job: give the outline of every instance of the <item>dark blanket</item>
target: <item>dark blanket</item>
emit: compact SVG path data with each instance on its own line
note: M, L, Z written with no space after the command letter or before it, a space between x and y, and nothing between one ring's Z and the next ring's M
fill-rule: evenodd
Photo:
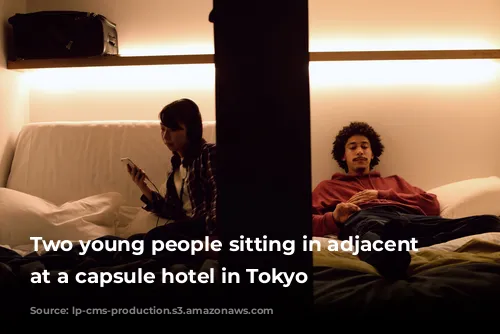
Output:
M220 299L219 268L217 261L208 258L202 254L193 256L185 253L166 252L153 256L149 254L136 255L126 251L88 251L85 255L79 254L83 249L76 244L70 251L50 251L42 254L34 253L22 256L9 249L0 247L0 295L3 301L1 304L4 312L28 312L33 307L137 307L144 306L167 307L200 306L215 306ZM123 283L99 285L99 283L80 283L75 280L80 272L80 279L89 279L89 273L100 273L108 280L113 274L126 273L143 273L142 278L148 273L156 275L153 283L139 283L131 284ZM162 275L169 272L175 274L182 273L203 274L202 279L212 279L208 284L197 283L193 284L166 281L162 282ZM33 273L41 273L45 271L50 282L35 283L32 281ZM67 273L68 283L58 281L61 273ZM97 240L120 240L115 237L104 237Z
M405 280L390 282L377 275L351 271L346 269L326 268L316 268L314 288L316 306L318 310L327 310L335 314L356 312L357 315L376 313L381 310L385 312L396 311L412 314L463 312L491 313L500 311L500 264L488 263L463 263L441 268L427 274L417 274Z
M82 249L77 246L70 251L52 251L40 255L36 253L22 256L11 250L0 247L0 290L2 314L11 313L29 313L33 307L41 308L60 307L89 309L149 307L177 309L181 308L202 307L212 309L225 306L225 288L220 282L220 270L218 261L209 258L202 253L193 257L186 253L167 252L153 256L148 254L137 255L124 251L90 251L83 255L79 254ZM423 251L413 257L410 279L394 282L387 281L355 257L339 253L314 253L315 260L313 290L316 311L326 311L328 316L362 315L373 315L382 312L389 314L400 312L413 316L468 312L484 315L499 311L500 289L500 246L474 240L454 252L433 250ZM99 284L79 283L75 280L78 273L84 273L83 279L89 279L88 273L105 273L104 278L116 273L139 273L139 272L155 274L155 282L128 284L123 283L107 284L102 288ZM206 284L196 283L177 283L163 282L162 275L166 273L180 273L203 274L212 281ZM50 283L32 283L33 273L43 273L46 269ZM58 282L60 273L67 273L68 283ZM120 240L115 237L103 237L98 240Z
M346 253L322 251L315 253L314 296L316 309L339 316L355 314L359 316L379 315L383 313L387 315L408 317L427 322L429 316L457 315L462 314L481 316L490 316L500 311L500 245L473 238L455 251L448 251L430 248L412 255L412 262L409 269L409 278L393 282L383 279L369 264L361 262L358 258Z

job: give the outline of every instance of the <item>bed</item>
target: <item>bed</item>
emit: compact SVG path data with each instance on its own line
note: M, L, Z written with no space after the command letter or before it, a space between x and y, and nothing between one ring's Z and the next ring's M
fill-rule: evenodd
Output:
M56 277L60 271L71 275L83 271L133 272L140 268L158 273L167 266L165 258L130 258L120 252L97 252L81 255L77 246L70 252L53 252L43 246L35 250L33 236L50 240L67 240L78 246L79 240L94 240L113 241L147 231L163 222L141 209L140 193L129 177L119 158L129 157L146 172L161 192L171 156L160 138L159 122L153 121L104 121L100 122L60 122L27 124L19 134L7 184L0 192L0 295L11 296L11 302L1 304L7 311L26 310L27 306L68 305L90 305L99 296L100 306L139 306L139 302L160 306L174 299L177 306L205 303L214 307L219 299L220 285L155 284L117 285L104 290L95 284L87 285L59 284ZM424 248L412 253L411 276L409 280L390 283L381 278L374 268L347 252L328 250L327 246L335 237L315 238L322 246L313 253L313 288L315 309L333 314L370 314L382 310L393 310L437 312L458 307L473 310L496 310L487 302L500 300L500 233L486 233ZM496 176L464 180L428 190L438 195L442 217L457 217L478 214L500 215L500 178ZM51 284L33 284L30 280L31 274L45 269L54 275ZM208 259L194 266L199 273L220 272L217 260ZM215 143L215 122L204 122L204 138ZM187 265L167 263L172 273L187 270Z
M103 121L101 122L47 122L26 124L19 134L8 180L2 194L3 211L7 210L17 222L11 228L9 233L5 232L8 219L4 216L1 228L4 234L0 234L0 245L7 247L14 247L16 251L24 253L32 251L32 242L25 237L38 233L47 238L59 237L54 234L65 227L64 236L67 239L87 237L91 239L106 234L124 237L148 227L136 225L138 218L145 218L140 222L145 224L149 216L141 209L140 192L127 173L121 158L128 157L146 172L154 185L161 191L170 165L171 154L162 141L158 121ZM207 141L215 142L215 122L204 122L204 135ZM20 206L30 203L31 209L16 210ZM29 219L36 219L40 229L35 229L36 223L28 224ZM71 221L73 217L85 217L85 220ZM58 216L52 216L57 210ZM55 221L60 225L55 228ZM91 221L92 225L84 224Z
M358 317L384 314L394 316L413 317L424 314L428 317L436 317L440 318L444 315L468 314L486 317L498 313L500 296L500 232L491 232L461 238L427 247L418 248L410 251L412 258L408 273L409 279L390 282L381 277L374 267L362 261L347 248L339 248L339 241L334 235L316 239L320 244L314 254L314 297L316 310L347 316L354 314ZM437 195L441 206L441 216L447 218L457 218L484 214L500 216L500 177L490 176L459 181L427 190Z
M172 155L161 139L159 121L103 121L99 122L55 122L33 123L25 125L18 135L15 152L6 186L0 189L0 288L0 294L3 300L11 296L9 303L2 303L5 312L22 310L39 305L86 305L96 300L104 307L106 300L116 306L138 305L138 300L154 299L147 304L162 305L157 296L169 295L175 301L174 294L179 293L187 304L187 296L193 295L193 291L185 292L183 286L149 284L120 285L111 289L101 289L95 284L88 285L58 284L57 273L65 271L71 275L77 271L103 271L105 267L111 272L123 271L128 272L141 268L159 272L164 268L179 271L188 269L168 266L163 259L139 258L117 258L122 252L88 252L84 255L78 253L79 241L101 240L110 242L114 240L125 239L137 233L144 233L164 221L142 209L141 194L129 176L120 158L128 157L144 170L159 191L164 191L164 184ZM36 242L31 237L40 237L48 242L67 241L72 244L72 251L54 251L54 248L44 247L42 240ZM51 284L39 284L30 282L32 273L45 271L52 273ZM215 122L204 122L204 138L210 142L215 142ZM215 267L216 263L207 261L196 266L196 270L203 272ZM162 295L158 289L162 289L166 292Z

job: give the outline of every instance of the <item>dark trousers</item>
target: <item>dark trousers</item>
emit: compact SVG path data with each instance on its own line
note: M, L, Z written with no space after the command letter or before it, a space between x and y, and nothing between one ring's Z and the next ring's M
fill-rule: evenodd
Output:
M402 240L410 241L413 237L416 241L415 248L417 249L472 235L491 232L500 232L500 217L492 215L480 215L454 219L444 218L437 216L427 216L408 213L399 208L390 206L382 206L359 211L352 215L341 227L339 239L347 240L351 237L359 236L360 244L365 240L373 244L374 241L385 241L392 240L396 242ZM390 270L384 266L391 267L391 270L405 270L410 261L409 254L399 254L389 251L377 251L372 249L364 251L360 249L359 254L360 259L374 265L377 269ZM402 267L397 269L398 260ZM406 244L403 249L406 250Z

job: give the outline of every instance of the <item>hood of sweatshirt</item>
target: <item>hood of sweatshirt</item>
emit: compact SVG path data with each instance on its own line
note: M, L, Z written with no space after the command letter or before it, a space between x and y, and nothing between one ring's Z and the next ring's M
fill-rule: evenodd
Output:
M331 179L334 180L348 181L353 180L367 178L380 177L380 172L376 171L371 171L367 174L361 175L352 175L344 173L338 173L338 172L333 174Z

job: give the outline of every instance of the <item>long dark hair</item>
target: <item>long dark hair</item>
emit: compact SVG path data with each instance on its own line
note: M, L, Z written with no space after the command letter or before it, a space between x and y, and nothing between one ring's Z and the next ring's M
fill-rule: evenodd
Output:
M160 122L166 127L172 130L180 129L181 125L185 126L188 145L182 165L186 166L199 154L201 147L205 142L203 138L203 126L201 114L198 105L193 101L187 98L183 98L172 102L167 105L160 111L159 116ZM172 159L172 163L175 169L179 167L181 161L179 156L175 151Z

